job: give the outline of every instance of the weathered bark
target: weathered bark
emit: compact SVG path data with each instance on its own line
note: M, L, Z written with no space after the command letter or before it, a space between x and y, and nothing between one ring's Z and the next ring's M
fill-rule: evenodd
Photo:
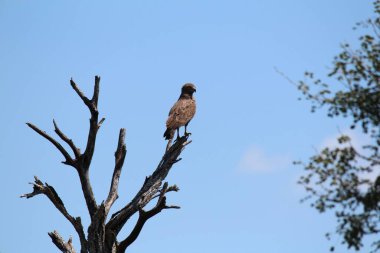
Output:
M73 226L77 233L79 237L82 249L86 249L87 247L87 242L83 229L80 216L75 218L69 214L65 207L63 202L54 188L46 183L44 185L35 175L35 182L30 184L33 184L33 192L31 193L25 194L20 197L23 197L30 198L40 194L42 194L46 195L53 204L64 216ZM81 252L87 252L82 250L81 250Z
M86 97L73 80L69 80L72 87L88 108L91 114L89 131L85 151L82 153L72 140L63 133L53 119L55 133L72 149L74 157L55 139L31 123L26 124L31 128L54 145L66 159L63 163L74 168L78 173L84 197L91 220L86 237L80 217L75 218L69 214L58 194L52 186L42 183L36 176L33 185L33 192L20 196L28 198L41 194L45 195L73 226L78 235L81 245L80 253L123 253L137 238L147 220L160 212L164 209L179 208L178 206L166 206L166 193L179 190L176 185L168 187L168 182L163 183L174 163L180 161L179 157L185 146L190 143L187 136L181 137L171 146L167 149L153 174L147 177L141 188L132 200L121 209L113 214L107 223L107 218L111 208L118 197L118 190L119 180L127 151L125 143L125 128L120 130L115 156L115 163L109 192L107 198L98 206L93 193L89 176L89 170L94 152L97 134L98 130L105 119L98 120L98 105L100 77L96 76L93 95L91 99ZM58 231L48 233L53 242L62 252L75 253L71 238L66 243L58 233ZM119 243L117 237L122 228L134 214L139 215L137 223L128 236ZM158 198L155 207L147 211L143 209L154 198Z
M57 231L52 231L54 232L50 232L47 234L51 237L52 241L62 252L67 253L75 253L75 251L72 244L72 238L70 237L67 243L64 240L59 234Z
M137 222L134 228L128 237L121 241L118 247L117 248L117 253L120 253L125 252L126 248L130 245L136 240L142 229L144 225L147 220L160 212L164 209L175 208L180 208L177 206L167 206L166 203L166 198L165 194L168 190L168 184L166 181L160 192L159 198L155 207L148 211L144 211L143 209L139 209L139 217ZM174 189L178 191L178 188Z

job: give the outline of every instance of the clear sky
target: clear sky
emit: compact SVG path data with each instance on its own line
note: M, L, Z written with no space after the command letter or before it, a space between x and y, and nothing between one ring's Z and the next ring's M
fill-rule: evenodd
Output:
M162 136L168 111L177 98L184 82L196 83L198 111L189 128L193 142L182 154L183 160L175 166L168 178L169 183L178 185L182 191L168 195L168 203L182 206L181 210L167 210L150 220L129 252L201 252L314 253L327 252L331 244L339 245L339 239L335 237L328 243L323 234L336 228L331 215L320 215L307 204L298 203L305 193L296 183L303 170L292 165L293 160L307 159L324 143L329 143L338 133L338 126L343 132L347 127L344 121L328 119L323 111L311 115L309 102L297 100L300 95L296 88L275 71L275 66L295 81L302 79L305 70L312 70L322 76L327 73L333 56L339 52L339 43L353 41L360 35L351 29L354 24L372 15L371 0L311 0L159 1L42 1L0 0L0 160L1 168L0 253L58 252L46 233L56 229L66 239L72 234L78 251L78 240L72 227L43 195L27 200L17 197L32 190L30 184L34 175L54 186L72 215L81 216L87 228L88 219L77 175L72 168L60 164L62 158L52 145L28 128L24 122L32 122L53 135L53 117L64 132L83 148L87 134L89 113L69 85L71 76L87 95L92 91L94 75L101 75L99 114L106 119L99 133L91 174L93 188L98 202L105 198L111 178L119 128L126 127L128 152L120 184L119 197L112 211L116 211L128 202L158 163L166 144ZM124 238L133 225L133 221L122 231L120 239ZM344 248L338 248L338 252L347 252Z

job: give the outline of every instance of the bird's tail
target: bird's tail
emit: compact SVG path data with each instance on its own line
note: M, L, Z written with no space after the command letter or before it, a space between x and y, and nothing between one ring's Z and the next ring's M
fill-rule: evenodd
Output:
M168 140L173 139L174 133L175 132L171 129L169 128L168 127L164 133L163 138L164 136L166 140Z

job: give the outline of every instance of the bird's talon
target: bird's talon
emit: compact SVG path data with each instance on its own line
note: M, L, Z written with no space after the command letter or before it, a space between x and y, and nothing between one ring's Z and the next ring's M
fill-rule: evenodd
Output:
M187 137L191 135L193 133L185 132L185 136Z

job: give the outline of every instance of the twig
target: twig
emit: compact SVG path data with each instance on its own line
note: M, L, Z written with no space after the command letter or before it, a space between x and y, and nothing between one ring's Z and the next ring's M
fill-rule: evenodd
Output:
M57 124L53 118L53 122L55 130L55 131L60 138L68 144L74 153L75 157L78 159L80 156L81 155L80 150L81 149L77 148L72 140L73 139L68 138L59 128Z
M43 131L31 123L25 123L36 132L52 143L62 154L65 158L67 160L62 163L69 165L74 166L74 162L70 155L69 154L62 145L44 131Z
M280 75L284 78L290 83L297 87L298 87L298 84L291 79L276 67L274 67L274 70Z
M105 120L104 116L99 122L98 125L98 129L99 129Z
M83 93L76 84L73 80L72 78L70 81L70 83L72 87L75 91L85 104L85 105L89 107L91 106L91 102Z

